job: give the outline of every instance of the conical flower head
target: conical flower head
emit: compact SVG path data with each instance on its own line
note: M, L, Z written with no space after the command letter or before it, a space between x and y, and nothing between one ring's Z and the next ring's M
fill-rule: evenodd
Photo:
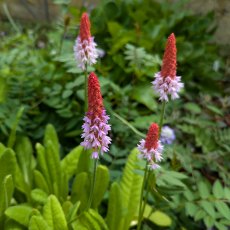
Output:
M173 33L168 37L165 51L163 59L163 63L161 71L161 76L164 78L169 77L173 79L175 78L176 74L176 67L177 63L176 56L177 52L176 45L176 41L174 33Z
M162 101L168 101L170 97L173 100L180 97L178 94L184 86L183 82L182 84L181 82L181 78L180 76L176 76L176 69L177 65L176 56L177 51L176 46L176 42L175 35L172 33L168 38L164 55L163 60L162 68L161 71L155 74L155 79L152 83L153 85L153 89L159 94L161 102Z
M101 94L100 85L97 77L95 73L91 72L88 78L88 113L92 115L90 116L94 119L96 117L100 117L101 119L103 109L104 109L102 96Z
M163 159L162 155L163 147L159 139L159 128L157 124L156 123L152 123L150 127L147 134L146 139L142 139L137 147L140 152L140 157L146 159L148 162L151 170L152 169L156 169L160 167L157 163L158 162L159 162Z
M80 27L80 31L79 35L76 40L74 47L74 52L75 58L79 67L83 70L87 69L86 68L86 66L90 66L96 63L96 59L98 58L98 53L96 48L97 44L94 42L94 38L91 36L90 29L90 22L87 13L83 13L81 18Z
M148 151L152 149L153 147L153 149L157 149L158 145L159 128L159 126L155 123L153 123L149 128L146 138L145 143L145 147Z
M81 18L80 27L80 38L82 42L85 40L91 41L90 40L91 36L90 27L91 26L88 15L87 13L83 13Z
M108 131L112 129L108 123L109 116L107 115L103 105L103 101L100 89L99 81L95 73L91 73L88 78L88 111L84 119L84 123L82 127L83 129L83 133L81 137L85 140L80 144L87 149L93 149L92 158L99 158L99 151L102 155L104 152L108 152L109 148L108 147L111 142L111 138L108 135Z

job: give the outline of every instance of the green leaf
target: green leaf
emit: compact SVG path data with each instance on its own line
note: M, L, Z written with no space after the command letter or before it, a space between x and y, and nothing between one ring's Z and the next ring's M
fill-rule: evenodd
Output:
M0 185L0 228L1 226L1 221L3 220L3 216L5 209L7 209L10 205L11 199L13 195L14 190L14 186L13 182L12 175L7 175L4 179Z
M49 190L48 185L43 175L40 171L36 170L33 171L34 182L37 188L41 189L42 190L48 194L50 193Z
M47 193L40 189L37 188L31 191L31 197L33 201L39 204L44 205L47 201L48 196Z
M199 193L201 197L201 198L205 199L209 197L210 195L209 189L206 183L202 181L201 180L198 184L198 187Z
M66 218L68 222L72 222L72 220L76 219L77 213L79 209L80 205L80 201L78 202L76 202L70 209L68 214Z
M166 214L160 211L154 211L149 217L148 219L157 225L163 227L167 227L172 225L172 221L170 217Z
M215 205L217 209L226 219L230 220L230 209L227 205L227 204L222 201L217 201L216 200Z
M45 180L46 181L50 191L52 191L52 188L50 175L49 173L47 164L45 154L46 156L45 149L40 143L38 143L36 144L37 156L38 168L42 175L44 176Z
M45 205L43 209L43 216L46 221L52 230L68 230L67 225L66 219L61 206L58 200L55 195L51 195L48 197L48 201Z
M221 110L217 107L213 105L206 105L207 108L211 111L221 116L223 116L223 114L222 110Z
M10 218L22 225L26 227L28 227L29 223L29 220L33 210L31 207L23 205L17 205L19 206L14 206L10 207L5 211L5 215Z
M186 202L185 207L185 208L187 215L190 215L191 217L195 216L195 215L199 208L198 206L191 202Z
M54 149L54 152L59 154L59 142L57 134L55 128L52 126L54 125L48 124L46 127L44 139L44 145L46 148L49 144L51 140L52 144L52 145Z
M138 165L136 164L140 161L138 157L139 151L135 148L131 153L128 158L127 161L123 174L120 185L121 189L122 200L122 204L125 211L126 209L126 214L123 218L123 222L122 227L118 228L121 229L128 229L138 209L139 205L141 190L143 177L135 173L134 170L139 169Z
M2 183L2 182L7 175L12 175L14 180L14 176L16 172L16 167L17 163L16 162L16 158L14 153L11 149L7 149L1 154L0 159L0 183Z
M109 171L107 167L105 166L100 165L97 167L96 174L96 178L94 190L93 194L92 207L92 208L97 209L97 208L100 204L106 191L109 184Z
M77 167L79 160L81 154L85 154L83 152L83 148L82 146L78 146L69 152L61 162L61 170L66 174L68 179L69 179L76 173Z
M206 216L205 218L204 216L204 222L207 227L207 228L211 228L214 224L215 223L215 219L210 216Z
M215 221L215 226L216 226L218 230L228 230L228 227L220 223L216 222Z
M17 139L15 149L16 154L19 166L21 170L26 184L30 187L32 186L32 166L31 161L32 163L33 150L32 145L28 137L22 136L18 138Z
M214 219L215 219L215 210L213 205L214 204L205 200L203 200L199 203L202 208Z
M91 218L92 216L94 220L96 220L99 225L101 230L108 230L108 228L104 220L100 214L99 216L99 213L92 209L89 209L88 211L91 216Z
M31 220L30 218L29 226L29 230L51 230L51 229L48 225L46 221L44 220L42 216L32 216Z
M133 91L132 91L130 96L135 100L140 103L144 105L149 109L152 111L156 111L157 105L157 104L153 96L153 91L151 87L149 84L147 85L139 85L135 87L133 87Z
M195 114L200 114L201 113L201 109L199 105L194 103L188 102L190 103L186 103L184 106L185 109L190 111Z
M222 186L220 181L218 180L216 180L213 186L213 193L216 198L219 199L224 197L224 190Z
M207 216L206 212L205 212L201 209L197 211L194 217L194 220L197 221L202 219L206 216Z
M122 218L123 212L122 199L121 190L117 182L114 182L111 186L109 195L108 208L106 219L106 221L110 230L117 230Z
M85 172L83 172L79 174L75 177L74 183L73 181L72 192L71 199L72 203L79 201L81 202L81 207L80 205L81 210L84 210L86 208L88 200L90 185L90 179L87 173Z
M22 116L23 115L24 107L20 107L20 108L17 113L16 118L13 124L11 132L9 136L8 142L7 146L10 148L12 148L14 145L16 138L16 133L17 127Z

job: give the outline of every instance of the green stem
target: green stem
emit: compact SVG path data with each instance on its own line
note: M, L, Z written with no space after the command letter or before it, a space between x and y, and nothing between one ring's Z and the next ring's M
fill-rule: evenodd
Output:
M86 68L84 74L85 72L85 103L84 108L85 106L85 112L87 112L88 106L88 90L87 92L88 84L88 76L87 69L87 65L86 63Z
M148 162L146 162L144 177L142 185L140 200L139 205L139 210L138 221L138 225L137 230L139 230L141 226L142 217L141 213L142 215L142 202L144 190L146 182L147 173L148 169L147 166L148 168Z
M148 182L150 174L151 173L147 167L148 166L146 162L145 172L142 186L141 195L140 203L139 208L139 212L138 223L137 230L140 230L145 208L146 207L148 195L150 191L150 187L148 186ZM164 101L162 105L161 116L160 115L159 131L159 135L160 137L162 126L163 126L163 122L165 113L166 102ZM144 199L143 207L142 205L142 202L144 190L145 186L147 186L147 189Z
M93 194L95 185L96 177L97 160L98 159L94 159L94 161L93 174L91 188L89 198L87 209L89 209L91 206L93 198Z
M159 127L159 135L160 137L162 126L163 126L163 122L165 113L166 101L163 101L162 107L160 120Z

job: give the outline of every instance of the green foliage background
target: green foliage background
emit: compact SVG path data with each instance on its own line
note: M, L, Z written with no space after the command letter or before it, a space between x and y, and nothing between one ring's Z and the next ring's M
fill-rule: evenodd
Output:
M6 229L44 229L77 229L77 225L84 229L115 229L119 222L119 229L128 229L137 214L137 207L141 185L143 164L136 159L136 150L131 151L145 134L151 122L159 122L160 105L151 88L154 73L160 70L161 61L167 36L172 32L176 33L178 54L178 75L182 76L185 87L180 99L167 104L165 123L175 129L177 138L174 144L166 147L162 168L151 181L153 189L146 209L144 229L167 227L171 229L201 229L215 226L218 230L226 229L230 224L229 154L230 146L229 109L229 81L225 73L224 58L219 55L219 47L212 42L215 29L212 13L201 16L195 15L185 9L181 0L174 4L160 3L151 0L139 1L103 1L90 12L92 27L91 31L100 49L104 50L105 54L91 71L95 71L99 77L105 106L111 118L113 143L109 154L101 158L101 163L107 166L99 166L98 171L104 184L97 182L96 186L104 188L95 191L97 199L93 201L95 211L84 212L89 188L90 168L89 152L82 154L81 146L79 148L82 120L84 113L84 77L82 72L76 65L73 55L73 44L78 33L80 14L87 9L73 8L64 1L56 1L70 19L70 24L65 26L65 17L50 25L24 25L17 23L20 33L11 30L6 36L2 36L0 46L1 53L0 64L0 141L6 144L0 146L0 203L0 223ZM71 222L79 214L80 219ZM11 165L6 169L1 165Z

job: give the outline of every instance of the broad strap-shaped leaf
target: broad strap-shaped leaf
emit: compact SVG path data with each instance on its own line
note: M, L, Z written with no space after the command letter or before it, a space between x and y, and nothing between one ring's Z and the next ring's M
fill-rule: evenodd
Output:
M47 193L42 190L38 188L37 188L31 191L31 197L34 202L38 204L43 205L47 202L48 197Z
M121 186L122 202L125 213L124 218L123 216L122 224L119 229L121 230L125 230L129 229L131 221L132 221L138 209L139 205L143 177L135 173L135 170L139 169L138 163L139 161L137 154L138 156L139 151L135 148L131 153L128 158L123 174L122 179L120 185Z
M15 149L16 155L18 162L18 164L21 170L26 184L30 187L32 186L32 166L31 161L32 163L33 150L32 145L28 137L22 136L24 137L21 137L17 138Z
M92 208L96 209L100 204L106 191L109 184L109 171L107 167L105 166L100 165L97 167L96 174L96 179L94 191L93 195Z
M12 149L7 149L1 154L0 159L0 183L2 183L2 182L7 175L12 175L14 180L14 176L16 172L16 166L17 166L15 154Z
M44 138L44 146L47 147L49 141L51 141L53 145L54 151L59 153L59 142L57 134L55 128L54 129L53 125L49 124L46 126Z
M89 197L90 183L90 179L88 173L84 172L83 172L79 174L75 177L75 178L74 182L73 182L71 198L72 203L77 203L75 202L80 201L81 203L80 209L83 210L86 208Z
M48 224L44 219L42 216L35 216L34 214L30 220L29 224L29 228L27 229L32 230L52 230L52 228L50 228Z
M49 188L47 182L44 177L42 173L40 171L36 170L35 171L34 169L33 174L34 179L35 187L40 189L47 193L48 195L49 193Z
M46 160L46 156L45 156L46 154L44 146L43 146L39 143L37 143L36 146L37 155L38 169L44 177L46 181L49 188L49 191L52 192L51 178L50 177L47 164Z
M77 216L77 213L79 209L80 205L80 201L78 202L77 202L73 205L71 206L73 207L70 207L69 211L66 218L68 222L72 222Z
M79 217L76 222L75 221L72 225L74 229L78 229L77 227L78 225L80 230L86 229L95 230L108 230L108 228L104 220L103 219L95 210L91 209L87 211L86 211L82 214Z
M70 151L64 158L61 162L61 168L62 172L64 172L67 176L68 181L76 172L77 168L77 167L79 160L81 154L83 154L83 147L81 146L77 146L77 147Z
M15 206L12 206L8 208L5 212L5 215L11 219L12 219L22 225L26 227L28 227L29 223L29 220L33 210L32 207L27 206L23 205L19 205Z
M11 199L14 191L14 186L13 182L12 175L7 175L4 179L0 185L0 229L3 229L4 215L5 208L6 210L10 204Z
M109 196L108 206L108 210L106 218L106 221L109 229L112 230L117 230L121 221L123 214L122 198L121 191L120 187L117 182L114 182L111 186Z
M55 195L50 195L47 202L44 207L43 210L43 216L46 221L51 229L54 230L68 230L67 225L67 224L64 213L60 204L58 200Z
M11 148L14 146L16 138L16 132L18 124L23 114L24 108L25 107L20 107L17 113L16 118L13 124L12 129L10 133L7 145L10 149Z
M51 184L53 188L53 193L58 197L59 197L61 188L62 181L61 172L60 160L59 156L59 152L57 152L55 146L54 148L53 142L49 140L47 142L45 150L46 152L45 158L46 157L47 166L51 181Z

